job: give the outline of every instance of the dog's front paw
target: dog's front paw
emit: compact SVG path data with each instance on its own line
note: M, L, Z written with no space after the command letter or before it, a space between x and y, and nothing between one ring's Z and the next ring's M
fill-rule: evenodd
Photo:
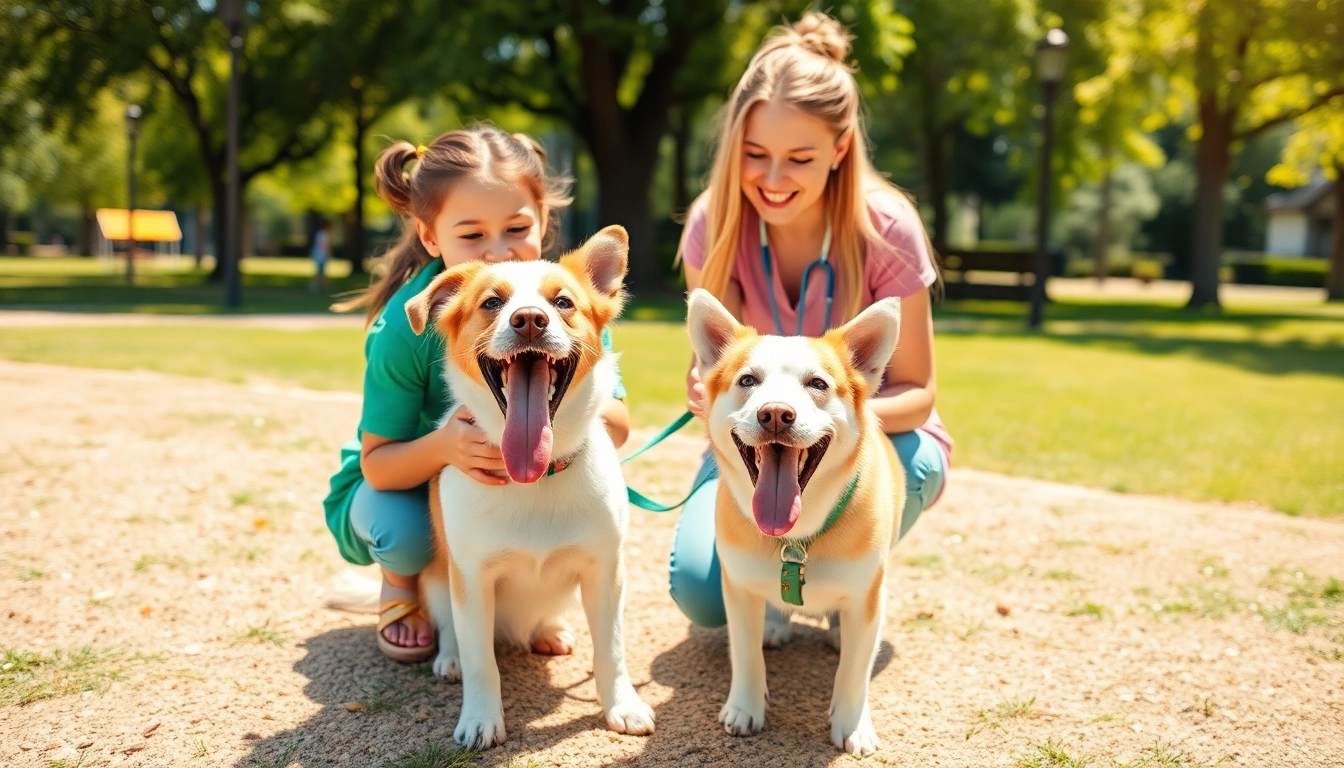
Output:
M606 711L606 723L609 730L630 735L643 736L653 734L655 727L655 715L653 709L632 690Z
M557 620L544 622L535 629L531 641L531 648L534 653L553 656L570 655L573 651L576 641L575 637L569 626L562 621Z
M854 756L861 757L871 755L880 748L881 743L872 724L869 714L865 708L857 723L851 726L845 723L839 718L833 718L831 728L831 741L839 749Z
M792 639L792 631L791 614L776 609L772 606L767 606L762 647L768 649L780 649Z
M722 708L719 718L728 734L736 736L750 736L759 734L763 730L765 719L765 708L763 698L759 706L742 706L736 703L731 696L729 700Z
M458 745L471 750L486 750L503 743L507 739L502 714L497 710L493 715L477 716L465 707L454 732L454 740Z
M459 659L455 654L440 652L433 661L432 668L434 675L450 683L456 683L462 681L462 672Z

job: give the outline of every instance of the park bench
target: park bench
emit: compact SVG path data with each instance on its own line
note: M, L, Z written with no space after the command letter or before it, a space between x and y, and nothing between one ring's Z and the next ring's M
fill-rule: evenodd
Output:
M982 250L946 248L941 250L945 287L944 296L948 299L991 299L1029 302L1034 277L1035 253L1031 250ZM1051 254L1051 274L1060 274L1059 264L1062 254Z

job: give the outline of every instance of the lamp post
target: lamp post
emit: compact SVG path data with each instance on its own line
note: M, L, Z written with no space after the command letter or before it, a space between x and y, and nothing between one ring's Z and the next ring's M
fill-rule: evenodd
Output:
M1050 267L1048 245L1049 208L1051 185L1051 166L1053 135L1053 104L1064 75L1067 57L1068 37L1061 29L1055 28L1048 31L1036 47L1036 75L1041 84L1044 110L1037 218L1037 248L1035 256L1035 276L1031 296L1031 306L1028 325L1030 329L1038 329L1042 323L1043 308L1046 298L1046 284Z
M133 284L135 279L134 266L136 243L134 235L134 218L136 203L136 182L135 163L138 132L138 122L142 114L141 106L131 103L125 110L124 117L128 140L128 206L127 229L127 259L125 277L127 284Z
M227 191L223 259L225 290L225 306L234 310L242 304L240 271L241 261L241 243L239 221L240 193L239 152L239 65L243 40L242 35L246 19L245 0L221 0L219 6L221 18L229 34L230 66L227 107L227 151L226 155Z

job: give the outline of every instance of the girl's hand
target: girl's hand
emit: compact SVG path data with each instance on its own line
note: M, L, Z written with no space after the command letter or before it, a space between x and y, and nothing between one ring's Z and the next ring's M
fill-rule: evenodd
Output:
M689 371L687 377L688 409L697 417L702 418L706 417L703 411L705 399L705 391L698 372L698 367L692 366Z
M500 486L508 483L500 449L490 444L481 430L475 425L473 416L465 406L460 406L452 415L447 423L438 430L444 442L446 464L454 467L482 484Z

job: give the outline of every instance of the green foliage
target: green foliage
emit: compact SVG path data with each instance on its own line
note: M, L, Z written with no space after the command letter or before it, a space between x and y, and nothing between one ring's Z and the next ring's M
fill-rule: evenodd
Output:
M1320 288L1324 286L1329 266L1328 259L1276 257L1265 257L1260 259L1235 261L1229 265L1232 273L1232 282L1241 284L1294 286Z
M1149 170L1135 163L1118 166L1112 173L1109 207L1108 252L1127 256L1133 247L1143 224L1157 213L1160 201L1153 188ZM1054 241L1077 255L1090 256L1096 253L1097 223L1102 213L1102 193L1098 184L1088 182L1070 195L1068 207L1060 213L1054 221Z

